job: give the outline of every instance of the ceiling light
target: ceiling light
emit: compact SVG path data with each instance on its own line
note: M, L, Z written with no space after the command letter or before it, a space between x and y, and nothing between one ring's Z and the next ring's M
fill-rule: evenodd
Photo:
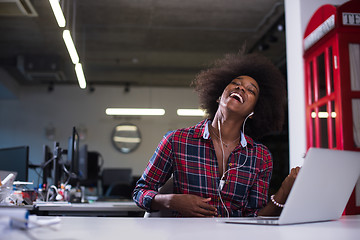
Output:
M66 23L66 21L63 14L61 7L58 0L49 0L51 6L54 13L56 19L59 26L60 27L65 27Z
M106 114L109 115L150 115L157 116L166 114L164 109L160 109L142 108L107 108L106 110Z
M78 81L80 88L85 89L86 87L86 82L82 67L81 63L77 63L75 66L75 70L78 80Z
M205 111L200 109L177 109L177 115L182 116L205 116Z
M63 33L63 38L69 53L73 63L76 64L79 62L79 58L74 44L69 30L64 30Z

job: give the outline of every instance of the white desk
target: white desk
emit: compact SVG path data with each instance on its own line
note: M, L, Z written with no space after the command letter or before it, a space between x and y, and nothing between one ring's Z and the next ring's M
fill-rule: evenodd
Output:
M129 212L139 212L143 215L144 210L140 208L132 201L120 201L118 202L104 202L82 203L45 203L35 203L35 213L39 215L45 215L52 216L56 215L65 216L63 215L70 216L125 216L129 215Z
M12 240L33 239L26 234L30 234L35 239L66 239L79 240L102 239L139 239L143 240L150 239L163 240L167 239L176 240L190 239L199 240L203 239L208 240L217 240L221 239L234 240L238 239L263 240L310 240L317 239L336 240L360 240L360 215L357 216L349 216L343 217L338 221L280 226L260 226L250 225L228 224L217 222L217 219L184 218L109 218L83 217L61 217L61 223L57 225L60 230L56 231L46 228L38 228L25 231L7 228L0 229L0 239Z

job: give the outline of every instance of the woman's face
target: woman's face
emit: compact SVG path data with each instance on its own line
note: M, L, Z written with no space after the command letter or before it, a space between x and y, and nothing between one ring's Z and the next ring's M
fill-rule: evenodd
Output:
M258 85L256 81L252 78L248 76L239 76L231 81L224 90L220 101L220 105L225 107L229 110L233 112L239 113L240 115L245 117L251 113L254 109L259 96L260 90Z

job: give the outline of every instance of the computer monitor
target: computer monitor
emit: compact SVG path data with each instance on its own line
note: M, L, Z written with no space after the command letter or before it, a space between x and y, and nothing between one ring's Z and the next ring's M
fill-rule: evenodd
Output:
M0 170L12 171L17 172L16 181L23 181L27 182L28 180L28 176L29 154L29 146L18 146L20 147L16 147L6 148L0 149Z
M77 176L79 173L79 154L80 148L79 144L80 138L79 140L79 135L75 127L73 127L72 134L73 135L69 138L67 154L68 158L68 165L70 166L70 170L71 172L76 174Z
M79 159L78 166L78 176L79 180L87 180L88 176L88 147L86 144L81 147L79 152L79 156L78 161Z
M64 163L59 161L61 161L62 148L61 150L60 145L58 142L54 142L53 155L54 153L53 160L53 166L52 173L53 183L55 186L59 186L61 182L62 175L63 170L62 169Z
M92 151L88 151L88 147L89 146L85 145L80 149L80 158L79 156L80 162L79 164L80 168L80 183L82 186L89 187L97 187L99 178L100 166L100 154L97 152Z
M43 176L43 184L47 184L48 182L48 178L51 178L52 176L51 172L52 172L53 167L53 163L54 161L52 160L53 156L53 154L50 147L46 145L44 145L43 148L43 161L42 166Z

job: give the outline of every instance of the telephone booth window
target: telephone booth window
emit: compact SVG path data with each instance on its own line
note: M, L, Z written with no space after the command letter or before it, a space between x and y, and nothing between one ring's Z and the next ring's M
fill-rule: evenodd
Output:
M317 111L314 109L312 109L311 114L312 121L311 124L311 135L312 139L311 137L311 143L310 141L311 146L315 146L316 140L317 133L316 135L315 130L316 121Z
M318 86L319 90L318 88L319 99L326 96L326 85L325 68L325 61L324 52L317 57L317 64ZM316 89L315 90L316 92Z
M328 117L326 105L324 105L319 107L319 113L318 113L320 132L320 147L323 148L327 148L329 147L328 140L328 120L327 122Z
M353 91L359 91L360 89L360 44L349 43L349 48L350 68L351 89Z
M313 68L313 64L312 60L309 64L310 78L310 87L311 85L313 89L314 87L314 73ZM311 102L312 104L315 100L315 91L308 90L310 91L311 98Z
M334 101L331 101L331 119L330 117L331 121L331 127L332 143L332 148L336 148L337 147L336 140L337 140L336 137L336 126L335 128L337 114L336 113L335 109L335 105Z
M334 75L333 71L334 65L333 59L334 57L332 47L329 47L328 51L329 55L328 53L328 58L330 69L329 68L330 72L329 74L330 82L330 92L334 92Z
M354 139L355 146L359 148L360 146L360 99L353 99L352 102L353 124L354 123L353 127Z
M350 73L351 89L353 91L360 91L360 44L350 43L349 46L350 69ZM352 103L353 125L353 130L354 142L356 147L360 147L360 99L352 99Z

